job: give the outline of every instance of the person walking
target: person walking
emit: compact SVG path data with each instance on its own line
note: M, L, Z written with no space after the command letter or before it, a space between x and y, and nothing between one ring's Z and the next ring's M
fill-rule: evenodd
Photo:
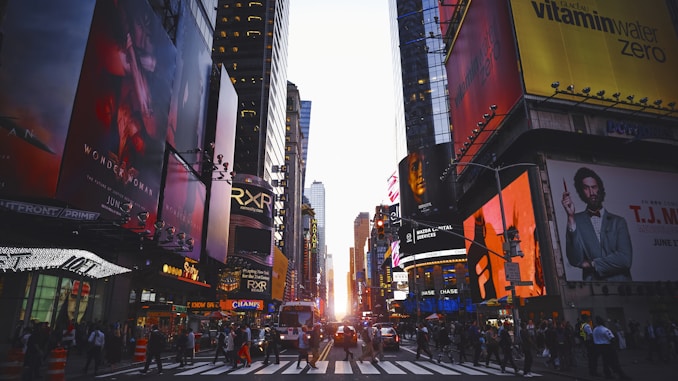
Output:
M234 347L233 352L234 356L233 365L232 369L237 369L239 363L247 357L244 354L242 349L245 344L245 338L246 340L245 334L240 326L234 326L235 329L232 331L232 335L234 343Z
M306 362L305 369L309 367L308 351L310 345L306 326L302 326L302 331L299 335L298 342L298 351L299 351L296 369L300 369L300 363L303 358Z
M632 379L621 369L615 346L613 344L614 335L612 331L605 326L605 322L603 318L597 315L596 320L596 326L593 331L593 338L597 353L601 354L603 365L603 370L605 378L612 378L612 372L616 373L621 380L628 380Z
M180 363L179 367L185 367L185 359L186 351L188 340L186 329L182 328L179 334L176 339L176 362Z
M519 374L518 368L515 363L512 352L512 347L513 343L507 325L500 331L499 342L499 346L502 352L501 369L503 374L506 370L507 363L510 363L514 370L515 375Z
M310 335L310 343L311 359L309 363L309 366L314 369L317 369L316 365L315 365L318 360L319 355L320 337L320 324L315 324L312 329Z
M524 357L523 372L523 376L531 376L531 370L533 362L533 353L536 347L533 336L530 332L525 322L521 322L521 329L519 334L520 338L519 338L521 345Z
M245 360L244 367L250 367L252 362L249 348L250 344L251 337L247 331L248 326L244 323L240 326L239 335L238 333L240 345L238 350L238 357Z
M147 348L146 359L144 369L140 372L144 374L148 372L151 363L154 359L157 366L158 374L163 374L162 366L162 362L161 355L163 348L164 350L165 339L164 335L160 332L157 325L153 325L149 338Z
M88 338L88 342L90 346L87 353L87 359L82 372L86 375L90 364L93 359L94 361L94 374L97 375L99 367L101 363L102 349L105 344L105 336L98 326L95 326Z
M355 334L354 330L348 325L347 321L344 326L343 333L343 347L345 355L344 361L349 361L349 355L351 360L354 358L353 354L350 350L350 346L351 346L353 341L353 337Z
M361 362L366 359L370 359L370 361L373 361L374 355L373 339L374 335L371 322L368 322L365 328L361 337L363 341L363 351L359 357L359 361Z
M226 349L227 357L226 359L228 364L235 365L237 360L237 357L235 349L235 327L234 323L230 323L227 331L226 332Z
M482 335L478 326L477 321L473 321L468 329L468 339L474 350L473 363L474 366L479 366L480 357L482 349L481 342L481 337Z
M431 363L433 361L433 356L429 348L429 333L427 328L422 322L418 323L417 342L417 346L416 355L415 359L419 359L420 355L422 351L429 355Z
M493 326L488 326L486 331L484 335L486 347L486 358L485 356L486 363L486 367L489 368L490 361L493 354L498 365L503 366L499 354L500 348L498 340L498 335L496 330Z
M383 340L382 336L381 327L377 327L374 332L373 343L373 347L374 353L372 362L375 362L378 358L378 360L383 361L384 353L383 344Z
M219 334L216 340L217 342L217 346L214 357L213 362L213 364L216 364L217 359L220 353L223 354L224 358L224 362L227 362L228 358L228 353L226 350L227 342L227 338L225 330L222 330Z
M275 356L275 364L280 364L280 358L279 349L280 335L276 328L271 328L268 324L265 327L265 339L267 343L265 354L264 366L269 364L269 357L272 351Z
M195 335L192 328L188 328L187 339L186 351L186 355L187 359L190 358L191 364L192 365L194 365L195 347Z
M581 328L580 328L586 350L587 359L588 365L588 372L590 376L600 376L597 372L597 361L598 355L596 352L596 348L594 344L593 337L593 332L588 315L582 315L581 317L583 322Z
M249 323L245 323L244 326L244 331L246 334L246 342L247 344L245 349L246 353L247 364L244 366L249 367L250 367L252 362L251 357L251 348L253 343L252 336L251 328Z

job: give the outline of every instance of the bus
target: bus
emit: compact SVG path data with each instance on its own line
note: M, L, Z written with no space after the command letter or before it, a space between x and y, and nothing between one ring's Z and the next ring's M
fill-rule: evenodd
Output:
M295 345L298 341L299 335L302 331L301 326L304 325L310 329L315 324L321 322L320 312L315 302L311 301L290 301L281 303L278 315L278 320L276 328L280 334L281 340L283 344L290 344Z

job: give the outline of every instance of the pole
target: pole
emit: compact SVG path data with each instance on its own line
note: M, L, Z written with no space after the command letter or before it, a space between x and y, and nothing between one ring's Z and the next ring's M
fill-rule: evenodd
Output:
M502 190L499 173L502 168L501 167L493 168L495 173L495 177L500 207L504 241L504 257L507 263L512 263L511 248L511 243L509 239L504 206L502 194ZM511 281L511 294L513 307L512 312L514 331L514 336L517 341L519 335L519 315L516 297L515 286L513 281Z

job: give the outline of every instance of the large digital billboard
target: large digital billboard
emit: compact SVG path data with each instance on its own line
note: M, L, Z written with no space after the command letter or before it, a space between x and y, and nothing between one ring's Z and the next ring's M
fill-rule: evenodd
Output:
M204 38L190 10L188 2L182 2L178 5L183 8L178 22L176 35L177 57L176 77L173 88L167 138L167 142L179 152L187 152L199 148L203 148L208 89L212 63L211 50ZM202 152L197 152L195 157L199 158ZM183 154L190 160L191 154ZM192 162L199 162L199 159Z
M671 173L600 165L588 163L547 160L548 171L557 229L566 277L570 281L678 281L676 250L678 243L678 173Z
M149 221L155 220L158 206L164 157L171 88L175 67L175 49L160 21L147 2L131 0L97 2L78 87L57 190L58 198L81 208L101 212L104 218L119 218L121 204L133 203L133 212L146 211L150 213Z
M211 173L213 180L211 184L209 211L207 226L206 252L208 256L222 263L226 263L229 236L232 184L231 176L229 172L219 170ZM238 100L238 96L226 70L223 66L220 75L220 85L214 147L214 162L217 163L220 154L222 158L222 163L229 163L229 168L233 168Z
M94 1L79 2L75 7L71 1L9 0L1 3L0 37L0 194L10 198L55 198L59 172L79 76L95 5Z
M526 297L546 295L540 249L529 182L528 173L525 172L501 190L504 207L503 214L500 206L499 197L496 195L464 221L464 234L471 241L466 241L471 297L475 303L494 298L500 298L511 293L505 289L511 283L507 281L506 262L503 252L503 228L502 215L506 218L506 229L516 228L520 240L519 247L523 254L512 258L512 262L518 264L521 281L531 281L532 285L515 287L517 296Z
M650 106L657 100L663 100L664 104L678 100L678 70L678 39L664 0L618 0L614 1L594 0L584 0L570 2L512 0L511 2L526 92L531 94L549 96L553 94L551 83L558 80L563 87L574 84L577 92L586 87L592 88L592 95L603 89L609 98L619 91L622 100L634 94L636 102L644 97L648 97ZM587 102L596 102L595 97L591 96ZM643 111L652 111L653 107L649 107Z
M274 194L271 186L262 179L252 175L238 174L234 177L231 198L231 213L228 240L228 252L226 264L233 271L232 278L237 278L235 274L239 275L241 283L234 285L231 297L271 299L272 283L271 274L274 256L273 231Z
M197 174L193 172L190 166L182 160L174 153L169 153L166 178L161 211L161 217L167 226L174 226L177 233L186 233L186 239L193 238L194 242L193 249L182 253L184 255L195 260L200 260L200 254L202 246L202 230L206 196L206 187L200 180Z
M476 152L501 124L506 115L510 112L522 95L522 86L518 69L515 47L507 2L491 0L473 0L470 4L463 22L453 43L452 50L446 64L450 104L451 121L453 126L454 150L457 155L462 148L466 150L460 161L471 161ZM474 135L474 129L480 129L477 122L484 121L483 114L489 114L491 105L497 105L496 115L486 127L478 134L473 143L464 148L468 138Z

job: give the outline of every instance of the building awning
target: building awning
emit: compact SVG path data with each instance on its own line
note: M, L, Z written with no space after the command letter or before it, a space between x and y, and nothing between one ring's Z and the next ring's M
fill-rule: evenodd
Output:
M8 247L0 247L0 270L4 272L12 271L14 272L48 270L49 269L59 269L72 272L86 277L98 279L125 273L132 271L131 270L107 261L90 251L78 249L48 248Z

